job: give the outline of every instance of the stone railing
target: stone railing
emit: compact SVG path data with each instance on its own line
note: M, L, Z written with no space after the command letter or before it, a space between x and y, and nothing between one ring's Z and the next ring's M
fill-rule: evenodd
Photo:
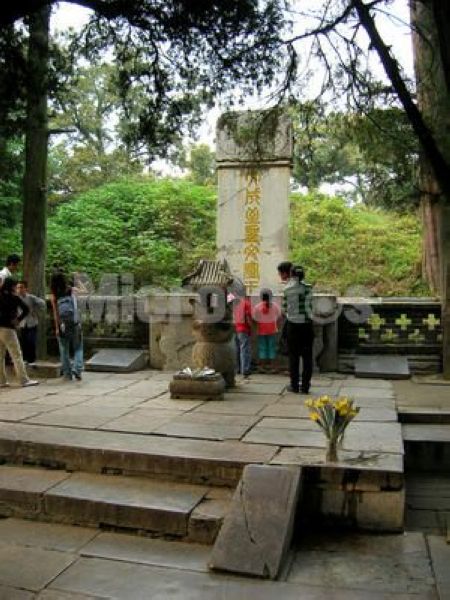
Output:
M338 344L340 360L340 370L347 371L352 369L352 356L356 354L398 354L408 356L412 372L432 372L440 370L442 345L441 304L435 299L395 298L354 299L344 298L339 301L341 308L338 323Z
M440 368L442 340L441 309L438 301L429 299L351 299L319 294L314 296L315 332L314 354L318 368L322 371L351 371L353 367L353 357L357 354L400 354L410 356L410 364L417 366L417 371L436 371ZM105 347L142 348L148 349L150 365L154 368L175 370L191 364L191 354L194 341L192 330L197 294L186 292L165 293L159 292L145 296L88 296L79 298L80 311L83 317L83 329L87 356L93 349ZM57 354L51 316L48 320L49 350L51 354ZM276 363L281 368L286 368L286 361L283 356ZM254 357L256 361L256 344L254 344ZM254 303L260 300L255 296Z

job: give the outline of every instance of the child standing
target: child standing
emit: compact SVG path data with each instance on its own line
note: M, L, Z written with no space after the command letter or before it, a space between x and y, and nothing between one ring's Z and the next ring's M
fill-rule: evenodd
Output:
M233 316L235 328L236 351L237 373L241 373L246 380L250 376L251 368L251 339L252 319L250 298L244 296L238 297L234 297L229 299L233 302Z
M261 301L254 308L253 313L253 317L257 324L258 346L258 357L263 364L269 365L276 357L277 338L278 326L281 316L281 311L279 307L272 299L272 294L270 290L262 290L260 295Z
M24 361L30 364L34 363L36 359L36 347L38 323L38 311L46 309L46 304L44 300L32 294L28 293L27 282L23 280L18 282L17 287L17 291L18 295L27 306L29 310L28 314L22 321L19 327L19 337Z

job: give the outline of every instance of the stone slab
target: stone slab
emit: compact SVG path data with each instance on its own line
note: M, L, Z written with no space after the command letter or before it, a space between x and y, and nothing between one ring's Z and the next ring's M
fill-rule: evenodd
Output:
M345 532L329 531L320 532L315 531L308 534L303 535L299 547L300 555L309 551L329 552L345 554L346 558L350 554L373 556L399 556L405 559L415 554L426 558L428 551L425 536L418 532L406 532L400 535L396 534L386 534L382 535L364 534L352 531Z
M342 396L349 396L357 402L359 402L365 399L384 400L389 400L393 401L394 397L394 392L390 389L380 389L369 387L364 387L348 386L344 385L340 388L339 395Z
M127 381L127 386L111 392L114 394L120 394L124 392L131 397L146 399L157 398L168 391L168 383L163 380L157 380L153 378L143 380L134 382Z
M137 371L144 369L148 366L148 359L146 353L140 349L102 349L95 353L93 357L86 361L85 366L86 370L119 373L127 373Z
M248 430L248 426L230 425L222 425L219 423L215 425L199 424L187 422L172 422L157 428L156 433L162 435L194 439L215 440L219 441L230 440L239 440Z
M429 546L432 564L436 579L439 588L445 588L450 589L450 547L446 542L445 537L429 535L427 538Z
M8 404L0 403L0 421L20 421L53 411L56 407L51 405L43 404L36 404L31 402L28 404Z
M37 600L105 600L105 598L100 596L94 595L96 596L91 595L81 594L56 590L45 589L37 596Z
M248 399L243 395L243 400L229 400L226 396L224 401L210 401L205 403L197 409L196 413L214 413L218 415L222 414L227 415L256 415L267 406L267 402L263 401Z
M325 448L325 437L320 431L298 430L275 428L270 428L264 427L257 425L242 439L245 442L256 444L267 444L277 446L298 446L320 448Z
M402 431L404 442L441 442L450 443L450 424L432 424L422 423L420 424L406 424L402 425Z
M169 394L164 394L153 399L145 400L141 405L140 403L139 408L146 409L152 409L171 410L171 411L175 410L181 413L190 411L205 404L203 400L178 400L170 398Z
M113 560L158 566L168 568L203 572L207 572L207 562L212 548L200 544L145 538L123 534L107 533L100 533L95 539L85 546L81 552L81 556L103 558Z
M344 469L354 469L364 471L376 471L398 473L403 473L403 456L399 454L391 454L387 453L348 451L340 450L338 466ZM272 464L310 466L321 466L326 465L324 448L308 448L283 448L275 456L270 463Z
M358 491L363 492L400 491L404 489L404 474L401 472L393 472L377 470L359 469L355 468L351 469L338 463L334 467L327 466L323 468L313 469L305 469L304 484L304 489L308 486L319 488L323 490L332 489L337 489L348 492Z
M249 465L245 469L234 495L230 510L225 519L213 549L209 565L212 569L273 579L277 577L290 545L301 482L301 470L297 468Z
M32 461L37 464L51 465L70 470L81 470L93 472L117 472L152 475L160 475L186 481L226 485L237 485L244 466L251 463L268 463L279 448L261 444L255 445L232 441L219 442L166 437L151 435L127 434L97 430L93 431L80 429L20 424L0 424L0 458L10 461Z
M360 552L361 544L357 543L356 548L349 549L347 544L344 550L340 551L338 543L328 552L326 540L321 550L305 551L300 550L296 555L295 560L287 581L301 585L322 585L325 580L332 590L343 589L357 591L364 599L367 591L389 594L391 598L397 598L397 594L417 594L417 598L433 597L433 578L428 558L426 551L420 550L416 552L394 553L390 550L391 544L391 536L387 536L385 555L379 549L376 553ZM381 546L384 536L375 541L375 546ZM370 537L366 544L370 544Z
M126 477L75 473L68 479L50 490L44 497L45 512L63 522L93 525L107 524L117 527L125 527L163 533L168 535L185 536L187 532L187 524L190 513L206 494L209 489L205 487L159 481L134 477Z
M274 404L267 406L257 414L261 417L292 418L308 418L309 413L309 409L301 402L287 404L279 402Z
M268 417L264 417L259 421L258 426L263 428L280 429L286 429L299 430L312 431L317 432L318 428L317 424L307 417L303 418L284 418Z
M75 553L98 535L98 531L88 528L78 527L11 518L0 520L0 539L13 541L15 545L37 547L44 549L61 551Z
M425 510L412 510L407 507L405 511L405 527L407 531L419 531L428 534L443 535L444 531L444 525L442 517L442 514L437 511Z
M252 382L251 379L239 384L233 389L233 393L236 394L244 393L246 394L263 395L276 396L281 395L287 384L285 383L260 383Z
M364 378L399 379L409 379L411 375L408 362L408 358L404 356L366 355L368 356L356 356L354 363L355 375L360 378Z
M116 419L114 419L101 426L100 429L114 431L118 431L138 433L152 433L158 430L158 428L174 419L179 413L176 411L152 409L140 409L138 408Z
M27 591L15 588L0 585L0 600L32 600L35 598L35 594Z
M27 514L31 515L39 513L41 509L42 495L48 490L67 478L69 474L65 472L48 471L42 469L36 470L32 468L8 466L3 466L0 466L0 514L4 516Z
M367 422L397 422L397 411L392 407L360 407L360 411L353 421L358 422L362 421Z
M392 383L386 380L374 379L363 377L365 378L357 378L347 377L342 381L342 385L346 387L367 388L382 389L392 391Z
M299 592L299 585L282 582L259 581L251 579L225 577L220 575L191 572L109 560L81 558L52 582L47 593L53 591L61 595L48 598L44 600L66 600L64 593L81 594L88 597L110 598L124 600L202 600L221 599L232 600L254 598L258 600L318 600L330 600L330 587L322 581L320 586L304 584ZM399 594L394 597L389 593L379 593L368 590L333 589L333 600L419 600L416 594ZM420 600L436 600L434 594L420 594ZM75 600L76 596L69 596L70 600Z
M62 366L60 362L56 362L44 361L39 360L31 364L27 365L27 371L30 378L55 379L60 377L62 372Z
M450 409L437 408L401 407L399 409L399 420L403 423L442 424L450 424Z
M18 546L11 544L0 543L0 585L9 586L37 592L52 581L56 577L67 568L70 564L76 560L76 555L65 552L35 548Z
M114 406L106 408L100 406L92 407L81 404L75 405L53 410L50 412L27 418L25 422L36 424L48 425L66 427L72 427L88 429L94 429L103 425L110 421L119 417L131 409L121 406Z
M224 518L229 510L232 498L232 490L224 488L213 488L195 508L192 512L189 520L188 533L188 538L190 541L197 542L204 544L213 544L218 534Z
M239 439L258 421L257 417L242 416L234 415L221 415L218 418L215 414L207 413L199 413L195 411L192 413L188 413L178 417L161 426L156 429L156 433L177 437L186 437L196 439L224 440L231 439Z
M353 422L347 429L343 441L343 449L348 450L359 450L380 452L387 453L397 453L402 454L404 451L403 447L402 428L399 423L387 422L379 423Z

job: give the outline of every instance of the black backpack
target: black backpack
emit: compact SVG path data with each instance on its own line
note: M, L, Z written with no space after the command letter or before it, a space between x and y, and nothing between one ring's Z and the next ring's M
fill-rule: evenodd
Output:
M60 328L63 333L69 332L74 330L77 323L78 322L76 306L75 305L75 301L72 295L68 295L60 298L57 301L58 314L60 322Z

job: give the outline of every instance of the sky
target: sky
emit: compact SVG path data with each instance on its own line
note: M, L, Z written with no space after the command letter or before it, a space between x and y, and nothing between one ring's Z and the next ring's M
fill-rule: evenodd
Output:
M377 17L377 24L384 40L391 47L394 54L408 76L413 77L413 62L411 36L407 24L409 20L409 0L393 0L389 7L391 18L381 16ZM63 31L69 28L79 29L86 23L89 18L90 11L78 5L61 2L53 13L51 24L53 31ZM214 144L215 124L222 110L219 104L214 109L210 111L198 133L198 142L207 143L213 148ZM293 6L303 11L317 7L317 0L293 0ZM375 71L382 75L382 67L374 61L371 65ZM245 108L256 108L259 102L252 99Z

